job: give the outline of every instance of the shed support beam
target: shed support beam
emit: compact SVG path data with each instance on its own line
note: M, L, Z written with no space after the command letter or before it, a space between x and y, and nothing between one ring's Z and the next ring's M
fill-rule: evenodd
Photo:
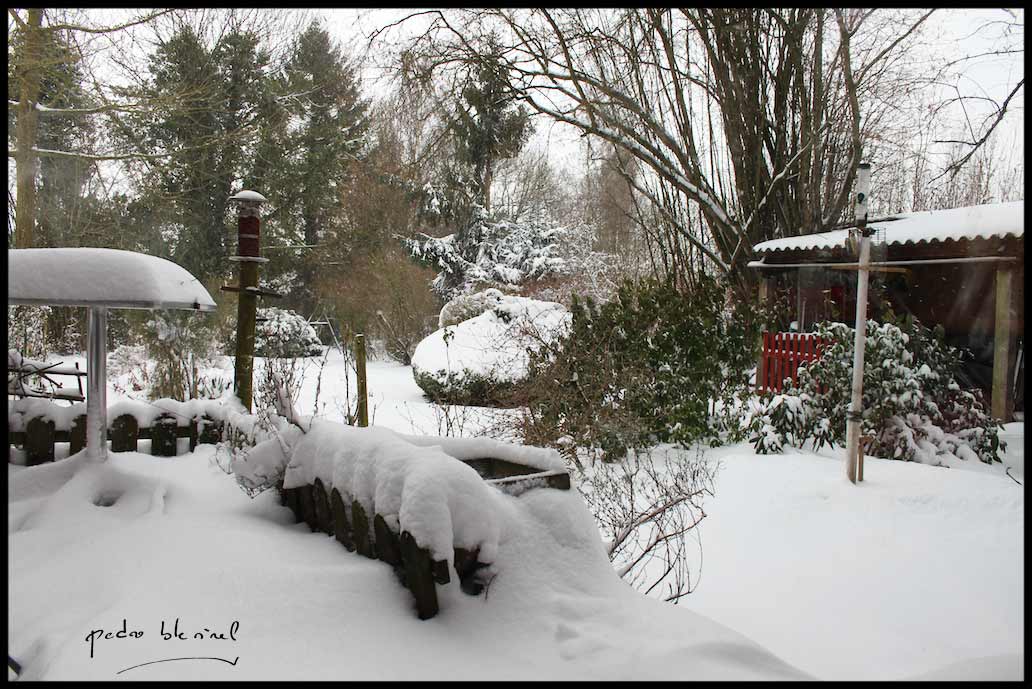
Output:
M87 370L87 435L86 449L89 460L101 462L107 460L107 434L106 373L107 339L107 309L103 307L90 307L88 317Z
M1014 270L1011 264L1001 264L996 271L994 351L992 377L991 412L993 417L1005 422L1011 422L1013 411L1011 364L1014 358L1016 333L1015 328L1014 287L1013 282Z
M759 307L764 314L769 313L773 304L774 282L774 277L761 277L759 280L759 288L758 297ZM763 333L759 333L759 337L758 350L759 354L756 372L755 387L757 390L766 383L765 360L763 349Z

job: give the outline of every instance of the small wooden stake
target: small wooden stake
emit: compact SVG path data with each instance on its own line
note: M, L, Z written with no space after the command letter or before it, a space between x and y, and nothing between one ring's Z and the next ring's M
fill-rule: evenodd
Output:
M355 337L355 349L358 407L358 425L361 427L368 427L368 422L367 380L366 373L366 352L364 334L357 334Z

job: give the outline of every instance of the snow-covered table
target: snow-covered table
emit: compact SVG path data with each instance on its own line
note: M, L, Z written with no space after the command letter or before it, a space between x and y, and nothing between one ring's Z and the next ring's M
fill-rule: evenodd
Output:
M111 308L147 309L183 309L214 312L216 304L201 283L184 268L168 260L135 252L101 248L44 248L40 249L12 249L8 251L8 303L12 305L39 305L80 306L89 308L87 359L88 384L87 397L87 454L99 461L106 459L106 368L107 310Z

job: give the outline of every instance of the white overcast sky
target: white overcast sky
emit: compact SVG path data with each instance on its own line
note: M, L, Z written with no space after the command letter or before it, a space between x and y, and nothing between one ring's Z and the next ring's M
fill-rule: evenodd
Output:
M944 8L932 15L925 32L926 40L948 60L989 53L1004 47L1024 47L1023 34L1003 36L1003 22L1017 21L1023 28L1024 10L989 8L974 9ZM959 86L966 96L987 96L1001 103L1024 75L1024 53L979 57L964 62L964 75ZM360 51L365 46L367 37L377 28L396 21L419 10L390 8L354 9L324 9L312 9L312 14L323 18L327 30L349 50ZM577 134L562 126L551 126L539 121L539 132L533 144L548 145L554 164L577 167ZM1014 146L1012 150L1023 150L1024 120L1022 89L1011 102L1008 113L997 135L999 142ZM383 88L380 83L384 70L371 66L363 72L364 87L368 93L375 93ZM395 29L391 34L397 36L412 35L426 24L416 18L408 31ZM975 111L978 103L968 102L976 126L981 120Z

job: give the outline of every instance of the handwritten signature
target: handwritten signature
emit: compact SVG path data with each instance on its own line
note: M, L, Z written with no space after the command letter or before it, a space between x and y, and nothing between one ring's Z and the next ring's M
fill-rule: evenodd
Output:
M180 630L180 620L177 616L172 624L167 624L165 619L161 620L158 634L164 641L209 640L229 641L236 642L241 622L234 620L230 623L227 631L217 631L205 626L195 632L184 625L184 630ZM129 629L126 617L123 619L121 628L113 631L102 629L93 629L86 636L84 641L90 645L90 658L94 658L97 642L102 641L122 639L139 639L145 636L144 629Z

